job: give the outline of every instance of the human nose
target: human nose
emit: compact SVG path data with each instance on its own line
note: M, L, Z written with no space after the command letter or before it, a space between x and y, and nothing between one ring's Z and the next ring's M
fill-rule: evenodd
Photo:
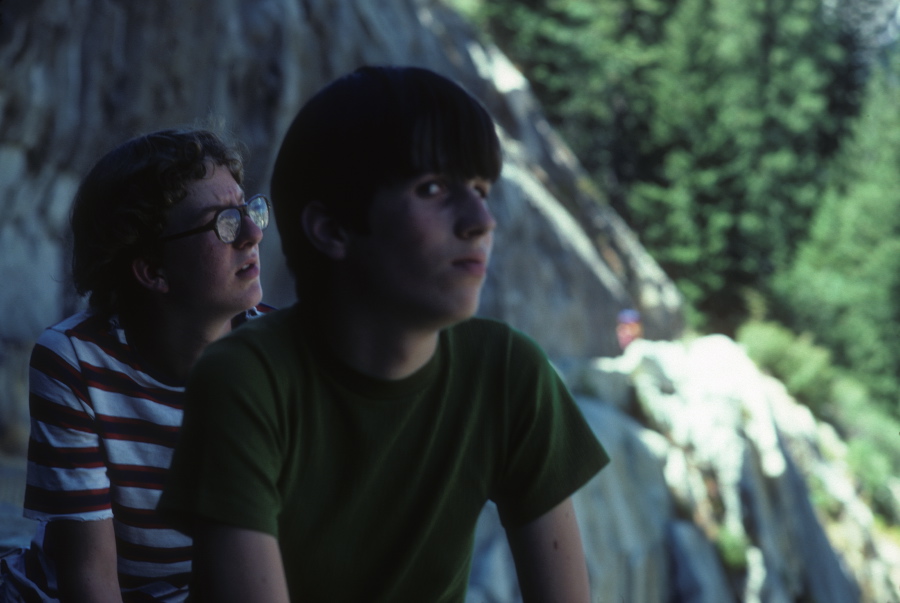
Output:
M234 244L240 248L248 246L252 246L257 244L263 239L263 229L250 217L248 213L244 212L241 216L241 227L238 236L235 240Z
M457 221L457 234L460 238L467 239L476 238L490 233L496 228L496 221L489 208L484 194L473 186L466 186L462 192L463 197L460 214Z

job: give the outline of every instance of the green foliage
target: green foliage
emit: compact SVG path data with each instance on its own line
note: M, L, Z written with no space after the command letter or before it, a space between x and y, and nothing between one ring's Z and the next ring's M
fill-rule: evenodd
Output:
M879 69L871 81L866 103L852 140L839 157L841 168L812 223L809 239L802 244L793 265L776 277L774 288L786 310L787 319L798 328L815 333L816 339L834 351L835 360L852 371L873 393L884 408L896 412L896 400L900 387L900 308L900 296L900 106L896 104L897 87L887 79L887 70Z
M735 573L740 573L746 571L747 565L747 554L750 544L748 539L744 531L730 530L723 526L716 534L715 544L721 558L726 568Z
M855 476L859 480L862 492L878 515L886 519L893 524L900 523L900 515L897 508L897 502L887 485L896 473L897 466L892 463L890 455L878 448L876 444L867 439L858 439L850 442L848 449L848 462ZM899 437L895 430L894 437Z
M827 349L815 344L809 335L797 336L781 325L770 322L748 322L740 328L737 335L739 341L756 364L784 383L789 393L799 401L804 403L820 416L826 416L831 412L832 394L838 375L831 362L831 355Z
M730 333L747 316L742 291L748 287L766 290L770 273L792 259L796 241L802 239L826 183L824 166L836 148L855 107L855 79L846 77L851 67L840 31L821 20L821 0L603 0L494 0L480 4L479 19L528 77L551 120L623 216L634 226L643 243L706 319L706 328Z
M833 497L828 490L825 482L817 474L813 473L806 476L806 482L809 489L809 495L810 501L813 506L821 515L830 519L835 520L839 518L842 511L842 505L840 501Z
M887 410L877 403L865 385L845 374L834 383L832 390L833 406L835 410L834 422L840 428L848 442L848 463L854 475L859 480L861 493L869 502L878 516L893 525L900 525L900 501L890 487L892 482L896 484L900 471L900 421L892 410Z
M810 335L797 336L783 326L770 322L752 321L742 326L738 333L738 339L759 367L782 381L790 394L799 401L807 404L816 415L833 423L849 442L847 462L860 484L860 491L880 516L892 523L900 523L900 503L888 487L892 478L900 474L900 423L892 413L875 403L871 392L864 384L830 361L830 351L813 341ZM833 502L818 484L811 483L811 495L818 508L833 515Z
M729 332L747 316L741 292L747 287L766 288L768 275L788 261L794 252L794 242L803 237L825 182L822 168L842 127L842 115L830 113L830 96L837 87L831 75L843 57L836 33L818 19L819 0L792 2L682 0L666 25L664 42L669 51L662 53L655 70L654 107L650 131L657 149L664 150L652 176L633 186L629 199L633 222L645 244L691 300L710 319L708 327Z

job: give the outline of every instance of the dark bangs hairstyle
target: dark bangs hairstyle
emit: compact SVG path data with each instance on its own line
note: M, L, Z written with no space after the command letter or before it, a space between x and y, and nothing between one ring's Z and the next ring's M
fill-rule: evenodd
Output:
M368 229L367 211L377 191L425 173L438 173L453 179L484 178L495 182L502 168L501 148L492 119L482 104L455 82L428 69L413 67L362 67L324 87L303 106L284 137L274 168L270 189L284 255L295 278L298 297L320 288L328 272L327 260L309 243L302 228L302 211L310 201L320 201L346 227L364 234Z
M243 161L239 150L211 131L199 129L170 129L139 136L119 145L100 159L80 184L71 213L73 244L72 274L75 287L80 295L90 295L89 302L93 311L106 315L120 312L123 306L134 302L139 289L131 271L132 261L140 256L155 262L161 248L160 237L166 225L166 211L186 197L190 184L209 175L209 163L227 168L240 186L243 179Z

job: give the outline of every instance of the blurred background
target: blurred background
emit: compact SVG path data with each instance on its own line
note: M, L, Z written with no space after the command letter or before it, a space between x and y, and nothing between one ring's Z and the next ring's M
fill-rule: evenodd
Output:
M490 201L499 222L496 249L480 312L509 322L534 336L549 352L614 461L577 498L596 602L900 601L900 114L897 0L156 0L0 0L0 495L0 544L26 541L31 526L20 518L28 427L27 368L30 349L42 329L84 306L69 284L68 211L78 181L104 152L128 137L171 126L213 124L226 129L247 147L247 193L265 192L280 138L302 103L327 82L363 64L417 64L453 77L483 101L498 123L505 153L504 174ZM514 570L491 508L481 519L470 601L517 601ZM269 228L262 248L266 301L279 307L293 303L293 286L281 259L276 231Z

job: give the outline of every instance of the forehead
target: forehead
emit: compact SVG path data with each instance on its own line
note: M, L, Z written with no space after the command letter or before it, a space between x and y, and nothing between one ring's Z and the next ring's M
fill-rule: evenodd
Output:
M240 205L243 201L244 195L243 191L226 166L214 165L209 168L206 177L192 182L187 186L187 194L184 199L169 210L169 216L171 220L196 218L200 214L224 207Z
M184 200L202 205L207 204L225 205L242 203L243 198L243 191L226 166L215 165L210 167L206 177L194 181L187 186L188 193Z

